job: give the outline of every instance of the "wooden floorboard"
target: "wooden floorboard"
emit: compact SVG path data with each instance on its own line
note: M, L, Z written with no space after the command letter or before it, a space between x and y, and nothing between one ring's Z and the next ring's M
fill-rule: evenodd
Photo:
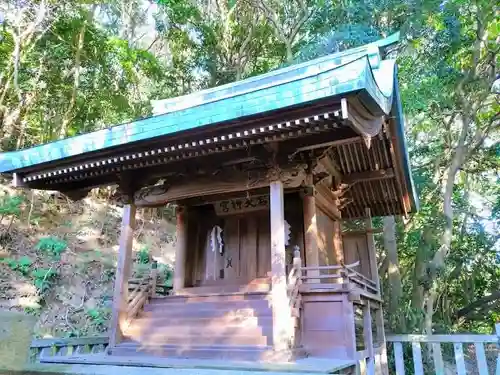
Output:
M308 373L312 374L319 373L333 373L350 367L355 365L355 361L345 360L326 359L310 357L286 363L227 361L166 358L160 358L145 356L138 358L133 358L102 355L83 355L79 356L55 357L46 357L40 362L54 364L74 364L97 365L142 367L157 368L196 369L209 369L228 370L251 371L295 373Z

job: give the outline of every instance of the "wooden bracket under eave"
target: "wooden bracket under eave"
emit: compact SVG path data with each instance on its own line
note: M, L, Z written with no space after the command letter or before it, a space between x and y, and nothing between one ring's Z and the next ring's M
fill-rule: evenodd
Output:
M17 173L13 173L12 186L18 188L23 188L27 187L26 183L24 182L22 177Z

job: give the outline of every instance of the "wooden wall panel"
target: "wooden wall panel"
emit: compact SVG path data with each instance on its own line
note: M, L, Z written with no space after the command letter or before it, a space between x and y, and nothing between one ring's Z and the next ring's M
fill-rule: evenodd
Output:
M224 259L223 263L224 275L224 280L236 280L239 276L240 250L240 238L239 225L240 219L237 217L226 217L223 230L224 246Z
M318 207L316 207L316 214L317 226L318 230L317 241L319 253L319 261L320 265L331 265L335 264L335 259L333 255L333 239L334 223L332 219L328 216Z
M270 227L270 218L268 214L264 216L258 216L258 233L257 235L258 239L257 262L258 277L267 277L269 272L271 271L271 250Z
M257 222L257 218L254 216L250 216L244 220L240 220L240 253L241 257L240 276L244 281L251 281L257 277L257 229L258 231Z
M370 261L366 235L361 234L354 236L355 235L347 236L343 237L345 263L350 264L360 261L360 266L356 269L367 277L371 277L370 266Z
M353 329L353 306L352 302L348 301L347 294L328 295L323 293L317 294L303 294L302 333L301 344L305 350L313 356L344 359L354 359L356 354L354 330Z

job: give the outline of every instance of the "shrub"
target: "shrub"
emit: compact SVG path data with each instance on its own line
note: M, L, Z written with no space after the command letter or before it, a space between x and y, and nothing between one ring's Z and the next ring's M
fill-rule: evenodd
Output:
M65 251L67 247L67 243L63 240L56 237L46 237L41 239L36 246L36 249L46 253L57 259L60 259L61 253Z
M41 269L35 269L31 274L34 280L34 285L38 290L40 294L43 294L49 290L52 286L58 274L57 272L51 268L47 269L39 268Z
M15 271L19 271L21 273L25 276L29 274L29 270L32 263L31 259L25 256L17 260L8 258L2 261L2 262L7 264L11 269Z
M143 246L139 251L137 254L137 262L141 264L148 264L150 260L149 255L149 250L147 246Z
M106 308L101 307L99 308L93 308L89 309L86 311L87 315L91 320L94 325L100 328L104 327L109 319L110 317L110 310Z

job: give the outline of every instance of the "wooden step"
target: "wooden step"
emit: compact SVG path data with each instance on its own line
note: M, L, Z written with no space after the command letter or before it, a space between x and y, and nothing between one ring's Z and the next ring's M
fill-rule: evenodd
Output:
M132 342L123 342L111 351L113 356L139 356L150 355L166 357L188 358L207 359L221 359L247 361L258 361L267 357L272 351L272 347L237 346L215 345L206 346L202 345L185 346L171 345L156 345L140 346Z
M249 308L233 309L229 310L221 308L204 308L192 309L188 308L182 309L174 309L170 310L162 306L154 306L148 305L144 307L144 311L139 314L140 317L145 316L142 314L150 312L153 314L160 314L164 317L179 317L200 318L204 318L230 316L247 316L251 317L268 316L272 315L272 311L269 309L259 309Z
M197 295L218 294L237 293L260 292L268 292L271 290L270 283L266 278L265 281L260 281L243 285L224 285L204 286L188 288L182 289L175 293L178 295Z
M247 326L243 324L230 325L226 324L208 324L204 326L200 325L161 325L156 321L144 320L133 321L126 331L126 335L132 337L141 337L146 340L149 336L153 336L160 332L164 332L164 336L197 336L195 335L214 337L220 335L226 335L230 334L246 336L263 336L270 337L272 334L272 324L267 323L266 325L262 326L257 325Z
M152 312L142 312L140 316L133 320L131 324L144 324L140 321L147 321L153 324L166 327L183 325L196 326L205 326L217 324L223 325L242 326L272 326L272 315L260 316L255 316L235 315L235 314L216 317L189 317L182 316L168 317Z
M163 311L168 310L172 312L181 312L178 310L197 309L215 309L234 310L246 308L257 309L270 309L269 301L263 300L246 300L226 301L204 302L206 301L198 302L179 302L166 299L164 300L154 300L145 305L144 311L152 311L159 310Z
M152 299L151 298L151 302L162 302L160 301L179 302L193 303L200 302L214 302L250 300L269 300L271 295L267 292L261 292L241 293L237 293L218 293L192 294L180 294L165 296L158 296Z
M162 330L157 330L153 332L147 332L136 337L125 335L124 337L129 340L133 341L137 344L146 345L176 345L183 346L204 345L208 346L213 345L217 345L238 346L242 345L259 347L268 345L268 337L263 335L240 335L228 332L223 334L211 335L205 334L200 330L197 334L189 335L184 335L174 336L169 333Z

